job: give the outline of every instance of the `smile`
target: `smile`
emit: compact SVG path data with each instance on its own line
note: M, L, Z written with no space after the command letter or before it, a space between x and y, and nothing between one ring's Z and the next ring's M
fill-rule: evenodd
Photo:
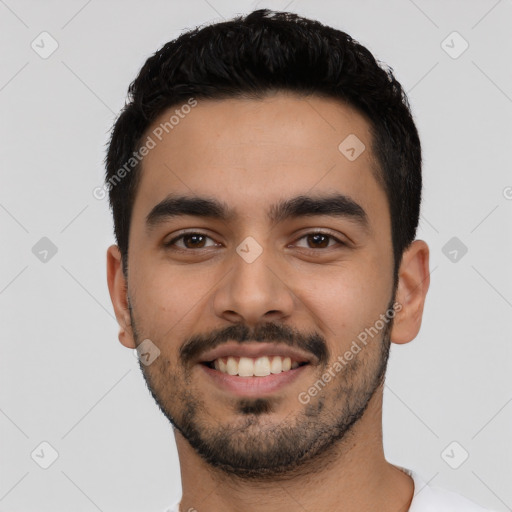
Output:
M209 367L227 375L244 377L265 377L274 374L278 374L292 370L309 363L305 362L300 362L289 357L276 356L263 356L255 358L249 357L239 357L231 356L218 358L213 361L202 363Z
M230 341L203 353L195 361L208 381L208 386L213 386L231 395L255 398L269 395L284 389L303 374L318 363L318 359L311 354L295 347L279 343L253 342L238 343Z

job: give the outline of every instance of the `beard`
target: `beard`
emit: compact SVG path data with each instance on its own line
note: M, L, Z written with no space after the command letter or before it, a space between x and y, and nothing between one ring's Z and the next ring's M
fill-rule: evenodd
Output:
M181 345L179 362L162 353L151 365L145 366L139 361L148 389L162 412L196 452L208 465L234 477L246 480L284 480L326 468L334 458L332 451L346 441L348 446L349 435L355 425L365 412L372 398L383 385L390 350L390 333L393 322L392 317L379 334L372 338L330 381L305 405L296 398L301 407L278 421L272 421L271 414L279 410L282 399L277 397L251 398L234 397L231 403L234 420L213 423L205 402L195 388L188 362L200 351L216 346L227 340L242 342L249 340L256 341L282 342L299 347L315 355L319 361L315 383L336 360L331 360L325 339L316 333L303 334L286 326L272 323L263 324L253 331L238 324L205 336L194 336ZM130 313L135 341L137 346L145 339L138 333L130 305ZM393 309L394 298L388 305L388 311ZM215 407L215 403L209 403L210 409Z

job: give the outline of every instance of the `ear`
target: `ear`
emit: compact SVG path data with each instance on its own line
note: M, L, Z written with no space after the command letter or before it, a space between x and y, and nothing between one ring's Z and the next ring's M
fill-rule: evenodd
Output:
M417 335L420 329L426 296L430 283L429 260L429 247L423 240L415 240L404 252L399 270L399 279L395 301L400 304L394 319L391 334L391 342L399 344L404 344L413 340Z
M119 336L119 341L128 348L136 349L136 347L131 326L131 320L128 306L127 284L122 269L122 263L121 254L117 245L111 245L107 251L107 278L109 291L112 303L114 308L117 321L120 327Z

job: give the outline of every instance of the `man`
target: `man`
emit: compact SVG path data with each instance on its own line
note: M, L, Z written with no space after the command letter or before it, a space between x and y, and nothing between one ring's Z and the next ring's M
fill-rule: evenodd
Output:
M484 510L461 496L427 486L416 473L386 462L382 444L382 396L390 343L406 344L417 336L429 283L428 244L415 238L421 199L421 148L405 94L390 70L381 69L369 51L344 33L292 14L257 10L248 16L186 32L150 57L129 89L130 99L113 128L105 165L117 243L108 249L108 283L123 346L138 350L141 369L155 401L174 427L182 475L182 500L171 510L212 512L297 510L342 512L461 511Z

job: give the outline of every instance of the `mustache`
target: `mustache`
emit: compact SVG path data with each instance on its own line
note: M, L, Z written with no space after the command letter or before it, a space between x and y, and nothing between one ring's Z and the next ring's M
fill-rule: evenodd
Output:
M237 324L216 330L207 335L195 335L187 339L180 349L179 358L182 364L186 365L197 358L204 351L213 349L222 344L231 341L242 343L247 342L277 342L309 352L318 358L320 364L327 363L330 355L325 338L316 332L303 333L292 327L271 322L267 322L252 329L242 324Z

